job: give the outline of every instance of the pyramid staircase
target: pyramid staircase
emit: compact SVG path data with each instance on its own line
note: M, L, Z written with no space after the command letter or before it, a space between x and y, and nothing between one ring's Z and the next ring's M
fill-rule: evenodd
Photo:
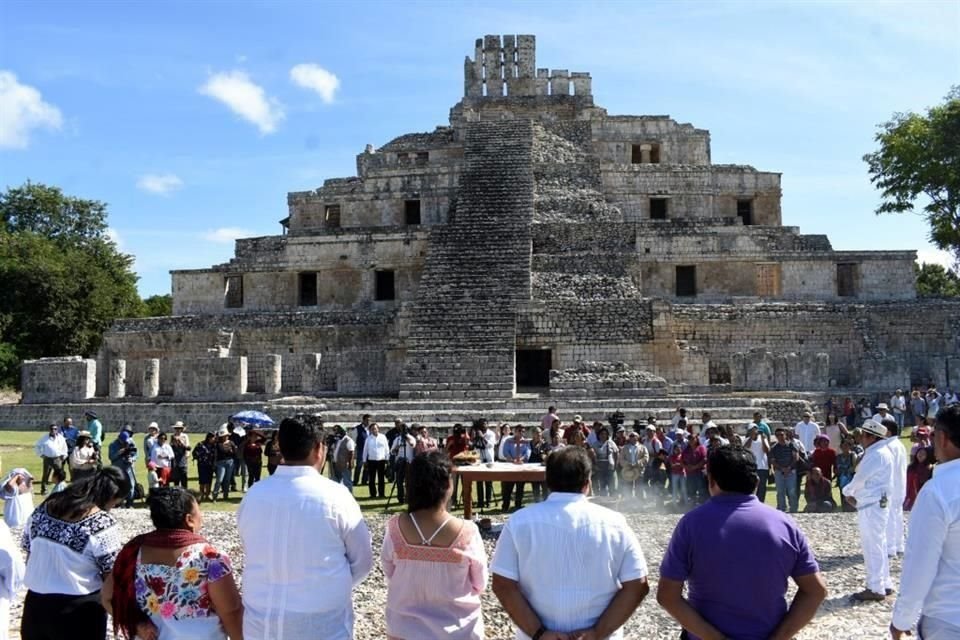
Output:
M400 399L427 398L445 399L502 397L512 395L515 385L515 351L516 317L519 306L530 298L531 225L534 209L534 179L532 166L533 124L525 119L472 123L467 126L464 139L465 167L461 176L456 211L445 225L435 227L431 232L425 267L411 314L407 358L401 373Z

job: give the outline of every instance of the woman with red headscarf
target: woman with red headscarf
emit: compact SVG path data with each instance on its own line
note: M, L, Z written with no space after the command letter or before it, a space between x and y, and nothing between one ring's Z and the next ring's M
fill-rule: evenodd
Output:
M242 603L233 575L229 558L218 551L199 534L202 519L197 502L189 492L179 487L164 487L151 492L148 502L155 531L136 537L125 545L116 559L111 576L106 579L101 594L102 604L113 616L114 632L121 638L144 640L224 640L242 640Z

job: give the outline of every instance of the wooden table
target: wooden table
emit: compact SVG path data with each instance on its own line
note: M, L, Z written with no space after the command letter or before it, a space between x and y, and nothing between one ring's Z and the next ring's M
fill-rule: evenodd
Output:
M501 462L454 467L454 471L460 478L463 485L464 519L472 519L472 504L473 482L491 482L495 481L508 482L545 482L545 467L541 464L517 464Z

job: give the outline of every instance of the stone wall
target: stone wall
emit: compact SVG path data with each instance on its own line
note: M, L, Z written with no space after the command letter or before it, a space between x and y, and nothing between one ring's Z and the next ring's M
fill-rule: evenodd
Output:
M62 357L23 361L21 368L21 378L22 400L25 403L67 402L92 398L96 393L96 360L77 357Z
M173 271L174 315L248 313L252 311L328 310L335 311L353 308L392 308L398 301L414 299L421 274L429 233L408 228L388 232L371 230L364 234L341 232L322 236L287 238L281 243L271 243L238 241L239 255L229 263L211 269ZM395 273L395 301L375 301L375 271L390 270ZM243 307L234 309L225 308L225 278L230 275L242 275ZM299 273L315 273L317 282L316 305L304 306L300 297Z

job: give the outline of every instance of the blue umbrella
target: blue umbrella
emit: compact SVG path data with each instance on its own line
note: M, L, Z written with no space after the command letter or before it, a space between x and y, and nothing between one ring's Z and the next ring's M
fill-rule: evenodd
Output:
M274 425L274 421L271 417L264 413L258 411L249 410L242 411L230 417L232 422L247 425L253 427L269 427Z

